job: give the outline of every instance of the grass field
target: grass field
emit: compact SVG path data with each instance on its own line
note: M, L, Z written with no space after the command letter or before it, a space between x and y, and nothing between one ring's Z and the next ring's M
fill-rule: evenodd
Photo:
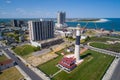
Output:
M25 56L29 54L38 50L40 50L38 48L30 45L22 45L24 46L19 46L12 50L14 51L14 52L21 56Z
M116 38L120 39L120 36L104 36L107 37L112 38Z
M5 55L1 55L3 56L0 56L0 62L1 62L8 59L7 58Z
M94 42L90 43L91 46L100 48L105 49L109 48L109 45L107 44L102 43L98 42Z
M104 37L91 37L87 39L84 43L85 44L89 42L96 42L94 41L100 42L113 41L115 40L110 38Z
M112 41L115 39L112 39L104 37L91 37L90 41L96 41L105 42L109 40Z
M0 80L19 80L23 78L23 77L20 73L15 67L11 67L11 68L5 70L1 73L0 74Z
M85 43L90 42L98 41L99 42L103 42L110 41L114 41L116 39L113 39L105 37L89 37L91 38L87 39Z
M120 52L120 43L112 44L107 44L96 42L92 42L94 43L90 43L91 46L99 48L108 50L116 52Z
M43 64L38 66L38 68L48 75L49 76L53 74L59 70L60 69L56 67L56 65L62 58L63 57L60 53L64 51L65 50L62 50L56 53L59 55L59 56ZM48 68L48 66L49 66L49 67Z
M81 58L84 58L84 62L76 68L70 73L69 74L63 71L58 74L51 79L54 80L100 80L111 63L113 61L114 57L107 55L99 53L94 51L89 50L87 51L83 54L82 53ZM41 70L47 74L48 75L49 75L53 74L59 70L56 66L56 65L62 57L63 56L60 56L44 64L38 66L40 70Z

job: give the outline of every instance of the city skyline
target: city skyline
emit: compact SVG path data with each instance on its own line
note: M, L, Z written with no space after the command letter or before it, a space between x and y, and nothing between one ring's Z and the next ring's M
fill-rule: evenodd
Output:
M120 18L120 13L119 9L120 1L118 0L100 0L69 0L71 1L65 0L34 0L22 0L24 1L18 0L0 0L0 18L56 18L57 12L58 11L65 11L67 14L67 18Z

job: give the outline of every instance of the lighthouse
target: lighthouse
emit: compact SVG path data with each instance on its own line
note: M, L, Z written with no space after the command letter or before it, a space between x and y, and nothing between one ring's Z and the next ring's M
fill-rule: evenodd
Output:
M63 57L63 59L59 62L57 66L60 68L64 69L65 71L69 72L75 68L75 66L76 68L78 64L79 65L83 60L84 59L80 59L80 37L81 39L80 32L80 24L78 24L76 30L76 38L75 49L74 54L70 54Z
M76 40L75 47L74 56L76 59L76 63L79 63L80 59L80 37L81 39L80 32L80 24L78 24L76 30Z

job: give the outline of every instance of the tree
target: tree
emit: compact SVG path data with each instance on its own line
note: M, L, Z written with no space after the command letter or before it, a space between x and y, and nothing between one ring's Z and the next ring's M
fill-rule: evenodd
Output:
M41 49L41 47L39 46L35 47L34 46L34 51L42 50Z
M17 30L14 31L15 34L19 34L19 31Z

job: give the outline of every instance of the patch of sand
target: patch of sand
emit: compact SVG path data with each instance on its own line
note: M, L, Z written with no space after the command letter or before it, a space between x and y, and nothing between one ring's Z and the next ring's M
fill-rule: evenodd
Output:
M57 45L52 48L54 50L46 54L44 54L40 56L34 56L34 55L29 57L26 59L28 63L29 63L34 66L37 66L46 62L52 59L57 57L59 55L55 54L55 52L59 51L64 48L66 47L65 41L64 43Z
M37 66L46 62L58 56L57 54L51 53L47 53L49 54L42 55L38 57L39 56L32 56L28 58L27 57L27 62L34 66Z

